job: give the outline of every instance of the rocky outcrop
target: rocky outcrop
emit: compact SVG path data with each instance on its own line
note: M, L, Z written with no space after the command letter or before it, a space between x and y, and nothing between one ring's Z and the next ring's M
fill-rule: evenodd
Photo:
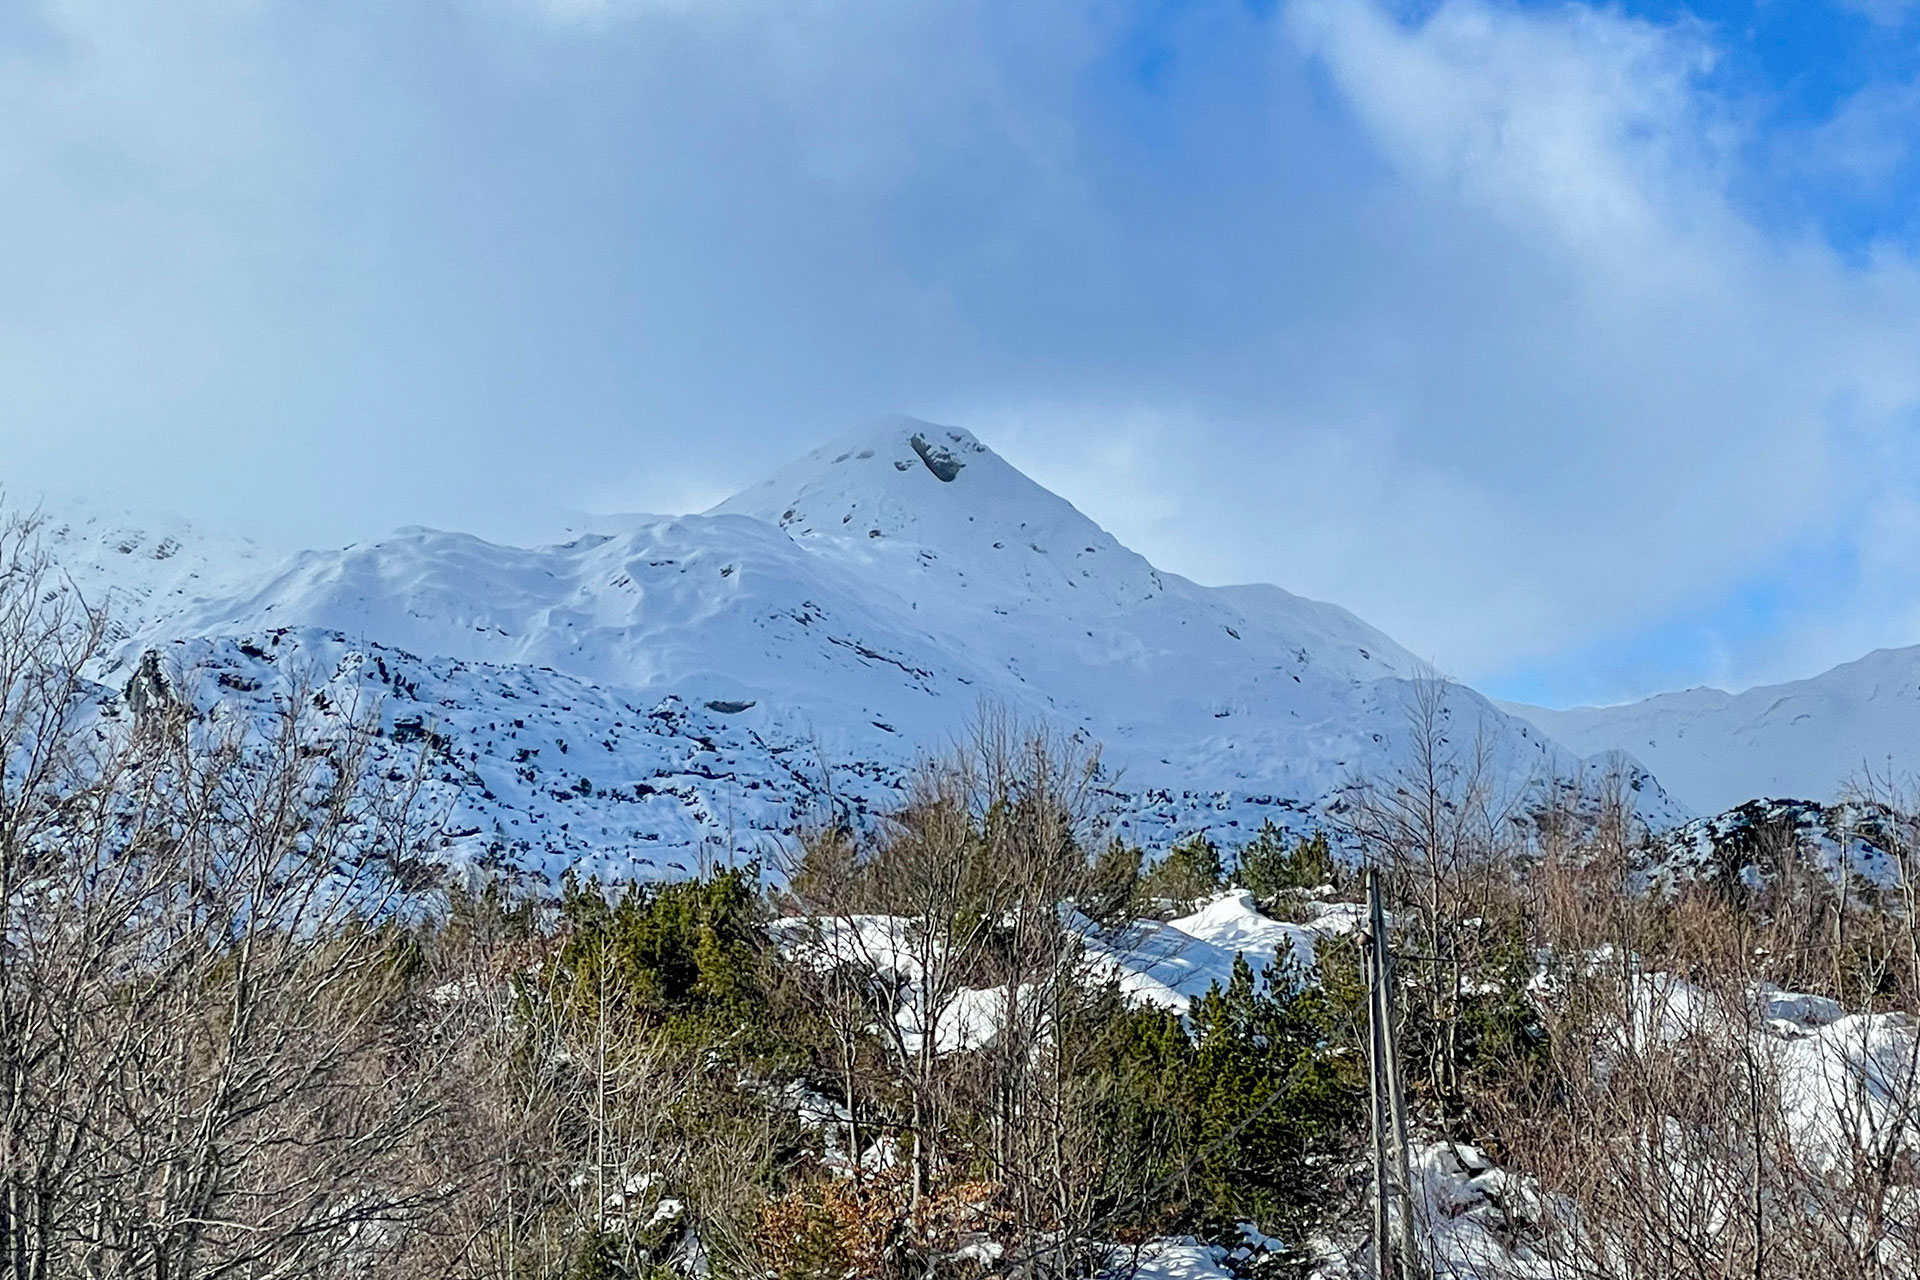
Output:
M135 670L124 686L124 695L136 726L148 725L173 713L180 705L169 678L162 667L158 650L148 649L142 653Z
M953 482L964 467L964 463L948 448L930 443L923 434L917 433L911 436L909 443L930 471L942 482Z

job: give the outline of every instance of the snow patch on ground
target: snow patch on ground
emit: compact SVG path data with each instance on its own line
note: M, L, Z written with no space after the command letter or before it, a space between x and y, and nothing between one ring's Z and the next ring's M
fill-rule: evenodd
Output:
M1635 980L1633 1034L1670 1045L1699 1034L1750 1036L1759 1059L1779 1080L1786 1133L1794 1156L1814 1170L1841 1175L1864 1153L1891 1151L1902 1164L1920 1159L1920 1126L1900 1099L1910 1096L1920 1058L1915 1022L1906 1014L1845 1014L1831 999L1760 985L1735 1008L1675 974L1647 973ZM1578 1216L1568 1204L1551 1205L1532 1181L1497 1167L1474 1147L1446 1142L1419 1144L1411 1155L1421 1232L1441 1276L1508 1276L1517 1280L1566 1274L1571 1237L1558 1240L1559 1258L1545 1256L1533 1227L1551 1217L1577 1228ZM1328 1277L1357 1275L1358 1251L1349 1249L1343 1262L1326 1270ZM1913 1186L1896 1187L1897 1212L1905 1216L1917 1203Z
M1252 894L1233 889L1206 901L1194 913L1169 922L1139 920L1107 930L1069 908L1062 915L1080 937L1085 979L1091 983L1112 982L1128 1001L1184 1014L1211 986L1228 984L1236 956L1243 956L1257 979L1277 962L1295 964L1303 975L1315 962L1318 942L1352 933L1362 925L1363 909L1357 904L1321 904L1314 921L1290 925L1262 914ZM913 921L889 915L863 914L843 917L787 918L770 926L776 943L789 959L821 968L849 965L883 974L897 983L897 1019L903 1043L913 1052L930 1036L940 1054L990 1046L1008 1014L1007 988L963 988L929 997L929 961L935 958ZM938 1000L941 1008L931 1017L921 1008Z
M1362 926L1362 908L1357 904L1322 904L1319 914L1308 924L1290 924L1262 914L1252 893L1232 889L1205 902L1191 914L1167 922L1137 921L1111 936L1089 936L1088 948L1096 974L1116 982L1121 992L1133 1000L1184 1014L1195 1000L1216 984L1224 987L1230 979L1235 955L1243 955L1257 978L1278 960L1293 961L1303 972L1315 965L1317 941L1352 934Z

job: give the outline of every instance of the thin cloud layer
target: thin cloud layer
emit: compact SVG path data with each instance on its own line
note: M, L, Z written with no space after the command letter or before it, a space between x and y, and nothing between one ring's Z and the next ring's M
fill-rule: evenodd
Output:
M1818 219L1769 216L1754 191L1810 174L1716 77L1729 34L1696 22L1647 23L1613 8L1448 2L1415 21L1371 0L1290 0L1276 8L1143 6L484 0L453 6L292 7L223 0L113 6L63 0L0 24L0 471L12 480L176 510L279 542L343 540L418 521L519 538L556 528L572 509L675 506L743 484L850 422L895 409L963 422L1162 564L1207 580L1264 579L1347 605L1460 675L1534 698L1616 697L1681 682L1802 674L1875 645L1920 642L1920 460L1915 457L1920 285L1903 241L1866 235L1838 250ZM1911 162L1898 117L1908 81L1886 80L1802 127L1840 167L1888 182Z

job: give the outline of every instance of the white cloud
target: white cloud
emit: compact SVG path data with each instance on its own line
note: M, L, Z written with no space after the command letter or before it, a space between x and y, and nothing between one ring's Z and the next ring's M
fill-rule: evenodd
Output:
M1762 232L1727 194L1735 127L1695 78L1713 56L1697 27L1659 27L1576 6L1542 13L1456 0L1412 27L1365 0L1298 0L1289 13L1292 39L1324 68L1391 172L1373 187L1337 199L1393 207L1385 222L1354 230L1377 246L1373 274L1347 280L1359 330L1338 333L1315 351L1313 397L1282 392L1270 413L1241 426L1242 445L1162 441L1146 472L1180 472L1190 488L1225 487L1168 551L1214 577L1269 576L1348 603L1440 660L1476 676L1705 604L1799 545L1854 539L1863 582L1843 603L1848 640L1738 636L1737 677L1840 660L1868 632L1885 644L1920 641L1915 616L1883 574L1920 556L1904 511L1914 470L1883 467L1885 449L1911 437L1920 373L1905 354L1920 334L1920 284L1908 259L1891 249L1854 268L1815 241ZM1229 511L1257 511L1264 491L1288 528L1283 549L1266 550ZM1262 427L1268 443L1257 461L1230 461Z
M1773 145L1781 167L1787 173L1840 181L1852 196L1883 194L1891 181L1911 165L1920 128L1920 83L1909 81L1872 81L1847 97L1831 117L1812 126L1784 132Z
M1523 232L1553 234L1568 250L1632 261L1667 245L1676 208L1698 194L1688 188L1716 161L1692 80L1711 63L1711 49L1692 31L1656 27L1573 5L1541 17L1475 3L1448 3L1410 32L1374 5L1350 0L1300 0L1291 8L1291 29L1300 46L1328 66L1351 106L1395 163L1432 192L1447 194Z
M1837 0L1839 7L1863 14L1876 23L1887 26L1903 25L1920 5L1914 0Z
M721 4L728 0L469 0L478 8L491 16L526 17L549 24L562 31L590 34L603 31L611 24L664 14L678 14Z

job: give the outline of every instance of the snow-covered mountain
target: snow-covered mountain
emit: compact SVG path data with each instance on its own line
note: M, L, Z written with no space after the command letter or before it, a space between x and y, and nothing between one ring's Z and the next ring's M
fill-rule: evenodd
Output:
M1396 643L1343 610L1268 586L1208 588L1160 571L961 430L894 418L839 438L703 515L620 518L562 545L519 548L422 528L337 551L304 552L269 568L216 547L169 549L193 573L165 581L113 532L67 539L86 553L81 579L100 582L128 569L131 632L101 677L118 685L150 649L197 704L247 707L302 683L330 710L379 705L388 754L427 753L446 820L446 859L552 876L570 866L608 877L678 874L701 860L755 852L829 801L863 811L888 803L905 768L954 741L987 704L1051 723L1103 748L1108 795L1123 830L1149 843L1201 829L1236 844L1269 818L1295 830L1317 824L1357 775L1390 775L1407 750L1409 700L1422 666ZM1447 702L1448 731L1463 742L1485 727L1498 739L1497 767L1512 786L1583 767L1538 730L1461 688ZM1641 778L1643 810L1657 823L1683 816L1650 779Z
M1920 647L1879 650L1808 679L1732 693L1706 688L1664 694L1631 704L1558 710L1512 704L1505 706L1577 753L1624 751L1653 771L1672 795L1702 812L1719 812L1760 796L1827 801L1864 773L1901 780L1920 770Z

